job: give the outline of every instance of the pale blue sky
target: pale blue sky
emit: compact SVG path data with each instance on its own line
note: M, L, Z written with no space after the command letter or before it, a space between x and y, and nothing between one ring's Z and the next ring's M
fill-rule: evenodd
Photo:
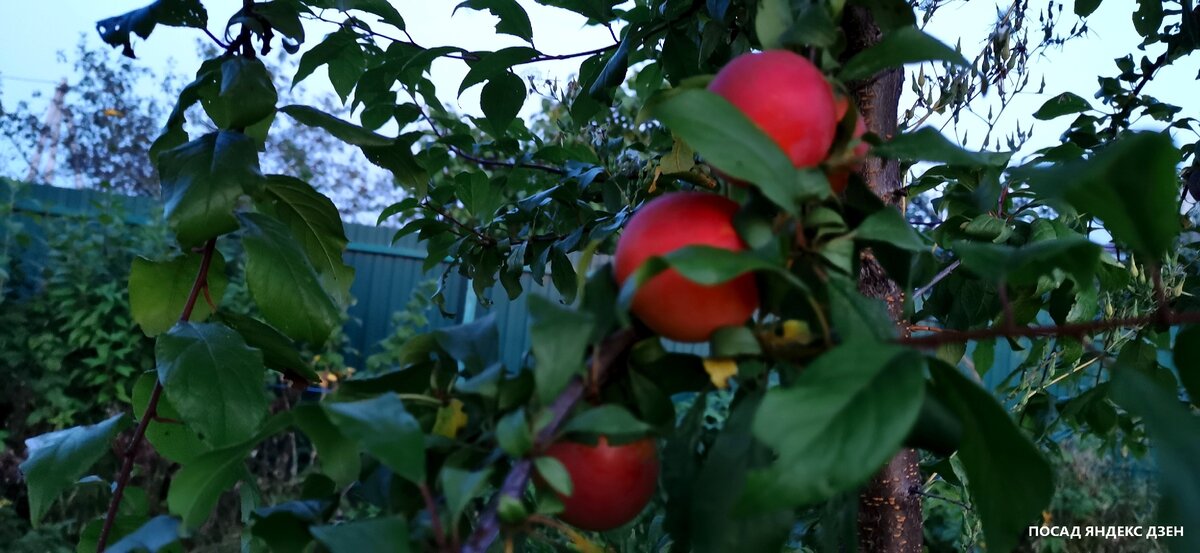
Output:
M58 61L56 52L72 50L81 32L99 44L93 25L97 20L145 5L148 0L69 0L34 2L5 1L5 17L0 18L0 33L5 46L0 51L0 96L6 104L24 98L39 90L48 95L55 81L70 75L70 64ZM1010 108L1000 128L1010 129L1019 122L1024 129L1034 122L1029 115L1048 98L1068 90L1090 99L1097 87L1096 76L1116 74L1112 60L1132 51L1138 42L1130 17L1132 2L1128 0L1109 0L1088 20L1092 35L1070 42L1065 48L1049 50L1034 66L1033 83L1044 77L1047 85L1043 95L1025 94ZM475 49L493 49L524 43L519 38L494 34L494 18L488 13L463 9L450 18L457 0L408 0L393 2L408 21L411 33L422 46L455 45ZM583 18L565 11L539 5L529 0L521 0L532 20L537 47L545 53L569 53L611 44L607 29L584 26ZM951 45L960 41L969 56L986 40L998 3L992 0L951 3L941 8L926 30ZM141 62L159 70L166 68L168 58L175 58L177 70L188 73L197 65L194 46L198 30L158 27L148 41L134 42ZM1200 56L1192 56L1164 70L1144 92L1183 107L1185 116L1196 116L1199 103L1195 78L1200 67ZM435 63L433 76L444 101L454 102L453 93L467 68L461 61L444 59ZM520 67L520 74L565 79L578 68L579 59ZM218 33L226 18L241 4L238 0L205 0L210 16L210 29ZM1031 148L1055 143L1070 117L1053 122L1037 122ZM968 147L979 148L983 135L982 126L965 118L958 129L968 131ZM474 87L457 100L460 109L478 114L478 95L481 87ZM333 26L316 22L307 25L311 45ZM327 88L323 74L310 77L317 92ZM1068 27L1072 18L1069 4L1063 17ZM1152 129L1156 123L1146 120L1142 124ZM532 98L525 111L533 109Z

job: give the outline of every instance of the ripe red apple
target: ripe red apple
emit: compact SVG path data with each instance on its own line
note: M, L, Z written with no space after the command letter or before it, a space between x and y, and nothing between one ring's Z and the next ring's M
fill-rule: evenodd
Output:
M653 256L661 256L690 245L705 245L739 252L746 247L733 225L733 217L739 208L737 204L723 197L704 192L680 192L667 194L648 202L630 219L617 244L614 262L615 275L619 283L624 283L644 261ZM745 274L721 284L706 286L688 280L673 269L668 269L642 284L632 302L632 312L655 332L670 339L683 342L706 341L718 327L743 324L759 306L757 285L752 274Z
M648 438L622 445L610 446L606 437L600 437L596 446L573 442L563 441L552 444L544 453L563 464L571 478L573 491L570 496L558 495L566 509L557 516L569 524L585 530L602 531L616 528L634 519L648 503L655 492L660 468L656 445L653 439Z
M833 168L827 176L834 194L842 193L848 184L850 172L861 170L862 162L869 150L869 144L861 141L853 148L852 153L855 161L848 167L841 167ZM836 98L837 120L842 121L846 115L849 107L848 101L845 97L839 96ZM868 131L861 115L856 120L855 129L852 135L852 139L859 139Z
M833 142L836 132L835 102L830 86L819 69L804 57L786 50L769 50L764 52L743 54L727 63L717 74L709 86L709 90L723 97L735 106L777 143L796 167L815 167L824 159Z

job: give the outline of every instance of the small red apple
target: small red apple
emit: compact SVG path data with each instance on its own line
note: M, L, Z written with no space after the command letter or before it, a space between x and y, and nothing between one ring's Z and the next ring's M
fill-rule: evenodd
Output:
M861 170L863 160L869 151L869 144L861 141L853 148L852 152L855 162L848 167L838 167L831 170L828 175L829 182L834 193L839 194L844 191L848 183L850 172ZM846 115L849 107L848 101L845 97L839 96L836 98L837 120L842 121ZM865 123L860 114L856 119L854 131L852 135L852 139L860 139L867 131Z
M617 244L614 262L615 276L622 285L649 257L666 255L685 246L704 245L740 252L746 247L733 225L733 217L739 208L737 204L723 197L704 192L679 192L666 194L647 203L630 219ZM655 332L670 339L682 342L706 341L718 327L743 324L759 306L758 290L753 274L745 274L719 285L705 286L688 280L673 269L668 269L642 284L633 300L631 311Z
M596 531L610 530L625 524L634 519L650 501L656 489L660 466L656 445L653 439L648 438L626 444L611 446L603 435L595 446L569 441L556 442L545 451L545 455L555 458L565 467L572 481L572 493L568 496L558 494L566 509L557 516L562 520L581 529Z
M743 54L727 63L717 74L708 87L709 90L723 97L735 106L777 143L796 167L815 167L824 159L832 144L836 133L835 102L829 83L819 69L806 58L787 50L769 50L764 52Z

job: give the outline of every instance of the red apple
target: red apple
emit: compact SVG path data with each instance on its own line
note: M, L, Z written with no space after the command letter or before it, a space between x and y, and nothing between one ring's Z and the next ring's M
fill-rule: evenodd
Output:
M663 256L686 246L703 245L741 252L746 247L733 225L733 217L739 208L737 204L723 197L704 192L678 192L664 195L647 203L630 219L617 244L614 263L615 275L619 283L623 283L651 256ZM683 342L698 342L708 340L713 331L720 327L743 324L759 306L759 300L756 282L752 274L745 274L724 283L712 286L702 285L688 280L673 269L668 269L642 284L633 300L632 312L655 332L670 339Z
M660 466L655 441L649 438L622 445L611 446L605 437L600 437L596 446L566 441L553 443L544 454L558 460L566 469L572 481L572 493L568 496L558 494L566 509L558 515L560 519L581 529L597 531L609 530L625 524L634 519L650 501L656 489Z
M832 144L836 133L835 102L830 86L819 69L804 57L786 50L769 50L764 52L744 54L730 61L717 74L709 86L709 90L723 97L735 106L777 143L796 167L815 167L824 159Z

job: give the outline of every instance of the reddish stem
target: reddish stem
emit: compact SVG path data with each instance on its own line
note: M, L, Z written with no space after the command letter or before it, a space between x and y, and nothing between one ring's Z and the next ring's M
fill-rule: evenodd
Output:
M124 492L129 482L136 456L144 439L149 423L157 417L157 406L163 390L161 381L156 380L155 386L128 447L124 453L122 466L117 478L112 498L108 507L102 528L97 541L97 553L102 553L106 548ZM216 238L208 240L203 249L201 263L196 277L179 319L180 322L188 322L201 292L207 288L207 275L215 249Z
M446 551L446 535L442 526L440 517L437 510L436 503L427 484L423 482L418 486L421 493L431 520L431 524L439 551Z

